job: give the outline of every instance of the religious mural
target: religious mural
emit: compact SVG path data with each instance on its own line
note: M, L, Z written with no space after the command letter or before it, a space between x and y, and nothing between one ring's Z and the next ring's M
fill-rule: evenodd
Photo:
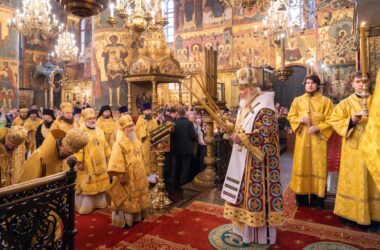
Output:
M203 0L203 11L198 13L196 8L197 0L176 0L175 13L177 17L175 25L175 41L174 45L175 55L185 72L196 71L202 68L204 47L213 46L218 52L218 69L219 73L235 70L248 65L255 67L269 66L275 68L279 66L281 62L280 51L276 46L263 38L261 22L267 7L264 1L250 9L235 11L233 18L229 18L229 13L217 3L217 0ZM333 98L343 98L349 90L348 86L342 93L342 87L337 87L344 81L341 75L337 77L335 66L340 65L349 65L345 68L339 67L339 72L345 72L350 76L353 70L352 66L356 60L355 42L353 31L353 0L318 0L314 1L305 1L304 7L309 16L305 23L306 31L302 34L288 39L285 43L285 57L286 65L302 65L306 67L306 61L310 59L314 62L310 71L321 74L321 64L332 65L331 69L325 69L324 76L326 83L330 85L326 88ZM226 100L229 101L230 89L226 88ZM254 34L254 26L258 26L259 34ZM229 78L226 87L231 83ZM198 20L202 20L201 25ZM314 14L318 11L318 15Z
M354 0L316 0L316 10L317 12L324 11L334 11L339 9L350 8L354 7Z
M232 26L232 9L224 7L218 3L218 0L183 0L181 1L175 1L175 30L183 32L189 32L202 29L214 28L222 26Z
M127 85L123 77L126 72L130 61L133 59L137 52L137 48L140 47L140 42L136 34L132 36L124 29L103 29L99 30L95 30L93 37L93 48L92 52L93 58L92 72L94 76L94 90L95 104L97 108L107 104L116 108L127 103Z
M9 0L7 1L0 1L0 108L9 108L9 109L17 107L17 91L19 87L18 82L19 67L18 56L18 36L16 31L8 26L8 20L12 18L14 14L14 8L18 8L18 1L13 1Z
M355 64L356 52L353 48L355 48L355 39L353 27L353 11L348 11L339 11L322 13L323 17L318 23L319 27L318 29L319 45L319 57L324 59L325 64Z
M17 107L17 100L18 80L18 69L19 65L18 60L6 59L0 59L0 108L9 108L9 109Z
M86 19L85 17L85 43L84 62L84 78L91 78L92 76L91 72L92 58L92 35L93 31L92 24L92 19L91 17L87 17Z
M205 30L200 32L192 33L186 33L182 35L177 36L175 40L175 44L176 58L180 63L185 72L194 71L201 69L203 58L203 51L205 47L207 48L212 47L219 51L218 60L218 66L220 70L226 69L230 69L232 66L232 42L233 36L231 27L224 27L226 28L213 29Z
M323 92L328 96L336 103L352 94L354 90L353 89L351 84L353 80L356 69L355 65L331 65L324 70L325 80L326 84Z
M233 21L233 25L245 24L254 22L258 22L262 20L263 16L265 14L264 10L266 9L264 5L257 6L257 4L251 8L246 8L237 10L234 15Z
M238 26L233 26L233 61L234 63L232 69L238 69L245 66L260 67L266 65L274 66L275 52L275 47L270 44L268 40L264 39L263 36L256 36L253 29L252 25L242 25Z
M8 26L8 20L12 19L14 14L14 10L7 7L2 7L5 6L10 6L5 3L2 4L4 5L0 5L0 14L1 12L0 19L0 57L3 58L10 58L15 59L17 58L18 42L18 36L16 30Z

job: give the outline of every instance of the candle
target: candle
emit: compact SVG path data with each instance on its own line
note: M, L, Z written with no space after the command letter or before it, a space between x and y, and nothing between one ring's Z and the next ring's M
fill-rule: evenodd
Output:
M367 77L367 57L366 46L365 27L365 22L362 22L360 28L360 51L361 67L362 77Z
M282 55L281 64L282 64L281 67L283 69L285 69L285 48L284 44L285 34L283 33L281 33L280 38Z
M110 8L110 17L114 17L114 4L112 1L109 6Z

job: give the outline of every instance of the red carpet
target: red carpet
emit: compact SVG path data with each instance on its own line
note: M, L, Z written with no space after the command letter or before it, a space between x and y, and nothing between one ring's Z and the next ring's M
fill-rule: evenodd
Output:
M285 202L285 214L286 220L278 235L278 240L277 245L282 249L303 249L304 246L319 241L328 241L339 242L353 246L362 249L380 249L380 233L374 234L366 233L363 229L347 227L340 223L337 216L332 213L332 211L321 211L317 209L306 207L302 207L298 208L295 204L295 197L293 192L288 187L283 194ZM291 248L288 248L289 240L291 238Z
M334 131L332 135L329 139L327 147L327 165L328 171L333 172L339 172L340 158L341 154L342 138L341 136L340 136Z
M195 201L184 209L174 208L166 215L155 215L128 229L115 228L110 225L111 219L107 212L97 212L91 215L76 216L76 226L78 230L78 234L75 239L75 249L98 249L102 250L115 249L163 249L167 250L192 249L212 250L213 248L208 242L208 234L212 229L230 222L223 218L223 207L207 203ZM294 204L294 195L289 188L284 192L285 206L285 224L278 230L277 243L269 249L283 249L300 250L309 244L322 241L341 242L362 249L380 249L380 234L369 234L353 228L344 227L330 211L321 211L308 208L297 208Z

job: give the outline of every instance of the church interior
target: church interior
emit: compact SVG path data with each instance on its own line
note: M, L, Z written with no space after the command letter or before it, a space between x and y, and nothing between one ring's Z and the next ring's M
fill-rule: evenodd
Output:
M309 250L346 249L380 249L380 86L380 0L0 0L0 249L184 249L217 250L260 249Z

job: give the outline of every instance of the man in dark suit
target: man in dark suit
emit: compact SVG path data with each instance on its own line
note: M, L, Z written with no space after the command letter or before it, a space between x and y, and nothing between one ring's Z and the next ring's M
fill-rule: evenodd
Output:
M189 175L192 153L193 155L193 145L197 138L195 130L193 125L185 116L185 111L182 107L178 111L178 117L175 123L175 130L173 134L173 147L172 147L175 160L175 165L172 171L172 181L175 188L185 184L189 181Z
M173 136L173 132L170 136L171 143L170 152L168 152L164 154L165 158L164 167L164 175L165 183L168 184L172 182L171 178L173 166L174 166L173 147L173 143L174 141ZM177 115L177 110L174 108L170 108L166 110L165 119L163 120L163 124L167 123L165 122L170 122L174 124L175 126L175 123Z

